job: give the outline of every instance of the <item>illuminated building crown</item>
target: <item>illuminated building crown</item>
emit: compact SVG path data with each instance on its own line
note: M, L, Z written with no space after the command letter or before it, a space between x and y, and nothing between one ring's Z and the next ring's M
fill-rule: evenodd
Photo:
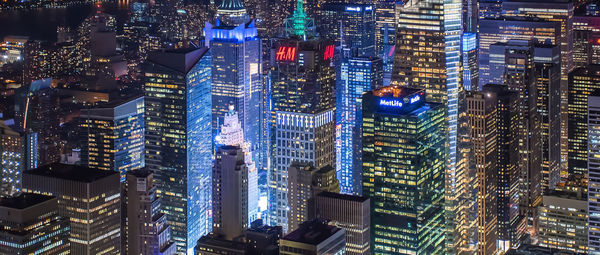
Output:
M313 19L308 17L308 15L304 12L303 5L303 0L297 0L296 9L291 17L286 20L285 25L286 32L288 36L297 36L305 40L306 40L307 35L314 35L315 28Z

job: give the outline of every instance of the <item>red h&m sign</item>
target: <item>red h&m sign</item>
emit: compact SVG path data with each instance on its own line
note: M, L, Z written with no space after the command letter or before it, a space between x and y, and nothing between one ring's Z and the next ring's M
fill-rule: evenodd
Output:
M334 45L329 45L327 46L326 46L324 54L324 60L333 59L334 55L334 49L335 49Z
M276 54L276 60L283 61L295 61L296 57L296 47L280 46L277 51Z

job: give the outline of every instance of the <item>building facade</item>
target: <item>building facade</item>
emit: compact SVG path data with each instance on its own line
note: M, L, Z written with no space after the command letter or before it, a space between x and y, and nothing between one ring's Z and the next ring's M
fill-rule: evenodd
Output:
M119 102L90 109L84 109L80 115L81 121L80 127L81 143L82 147L81 154L82 159L81 163L89 167L104 170L115 171L120 173L122 182L125 182L127 172L131 170L140 168L144 166L144 100L142 96L134 99Z
M177 243L177 253L192 253L197 239L211 231L210 208L211 195L212 153L213 143L211 121L211 58L207 48L199 49L181 49L174 51L151 52L143 69L145 74L144 84L145 94L145 132L146 142L145 163L147 168L155 173L158 190L162 198L162 212L167 215L167 222L171 227L173 240Z
M156 254L173 255L177 252L175 244L171 239L171 232L170 227L166 221L166 215L160 211L161 199L157 195L157 187L153 182L154 178L154 174L146 169L136 169L128 172L126 176L127 188L126 194L127 208L126 214L127 216L127 229L126 233L122 233L126 239L127 254Z
M69 219L71 228L69 240L71 244L71 254L121 254L121 186L119 173L79 166L54 163L24 172L23 177L23 192L55 196L58 200L58 212L60 216Z
M444 193L444 167L446 162L444 129L445 113L443 105L425 103L426 93L422 90L388 86L364 94L362 119L363 135L363 195L370 198L373 206L371 210L372 252L379 254L427 254L444 253L445 246Z
M370 199L363 197L345 194L341 194L332 192L321 192L315 196L315 205L317 218L328 219L334 225L345 230L346 236L346 254L353 255L367 255L371 254L370 239Z
M16 196L10 197L4 197L0 199L0 242L0 253L5 254L69 254L71 244L69 240L70 228L68 220L58 215L58 203L56 197L27 193L23 193Z

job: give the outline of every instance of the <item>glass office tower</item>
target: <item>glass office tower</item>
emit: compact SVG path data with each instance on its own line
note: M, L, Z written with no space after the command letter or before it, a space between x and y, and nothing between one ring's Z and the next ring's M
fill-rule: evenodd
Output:
M352 4L330 3L326 3L321 5L318 21L318 30L321 36L332 40L341 41L339 45L346 48L352 49L353 55L366 56L375 56L375 12L372 5L368 4Z
M233 106L239 117L246 141L250 144L250 148L253 153L253 160L257 163L258 169L266 168L264 157L266 157L266 148L261 140L261 110L263 83L261 72L262 44L255 25L249 18L243 5L239 0L222 1L218 9L216 27L208 22L204 29L205 39L205 46L210 48L210 53L212 57L212 120L213 136L217 135L220 128L224 121L224 117L230 110L229 106Z
M446 239L447 253L453 253L460 249L472 250L470 246L469 234L474 226L469 215L470 206L475 200L470 189L473 179L468 170L467 162L464 158L465 154L458 146L465 130L459 129L459 123L465 121L459 118L460 109L464 103L464 89L462 85L460 74L461 67L462 1L458 0L413 0L404 2L399 2L396 7L396 43L391 85L407 86L425 90L428 102L442 103L446 108L446 146L447 150L445 178L446 184L446 222L447 228Z
M382 87L383 79L383 63L380 58L362 57L355 57L343 61L341 67L341 74L339 78L336 97L336 154L338 179L340 182L340 192L350 194L361 194L361 171L362 167L361 158L361 123L359 122L362 105L362 94L369 91Z
M106 105L90 109L83 109L80 117L81 119L80 130L82 149L82 164L103 170L115 171L120 173L121 182L125 182L127 172L144 166L144 97L140 97L129 100L119 101Z
M423 90L388 86L363 94L362 126L363 130L363 194L372 200L371 218L372 250L375 254L443 254L445 249L444 238L445 234L444 203L444 181L446 160L445 107L441 104L425 103L426 94Z
M212 159L211 100L211 58L207 47L197 49L183 49L150 53L144 68L145 78L144 82L146 114L145 118L146 128L146 167L155 172L158 189L163 201L161 210L167 215L167 220L172 229L172 237L176 244L179 253L191 253L198 239L211 231L211 223L210 214Z

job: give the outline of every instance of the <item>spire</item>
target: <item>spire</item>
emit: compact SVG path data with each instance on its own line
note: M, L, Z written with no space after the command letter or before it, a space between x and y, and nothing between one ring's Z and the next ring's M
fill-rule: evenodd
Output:
M240 10L245 9L244 5L243 4L240 0L223 0L219 6L218 9L221 10Z
M301 38L306 39L307 33L314 30L314 24L313 19L309 18L307 14L304 12L303 5L303 0L296 0L296 9L291 17L287 19L286 24L286 28L289 34L301 37Z

